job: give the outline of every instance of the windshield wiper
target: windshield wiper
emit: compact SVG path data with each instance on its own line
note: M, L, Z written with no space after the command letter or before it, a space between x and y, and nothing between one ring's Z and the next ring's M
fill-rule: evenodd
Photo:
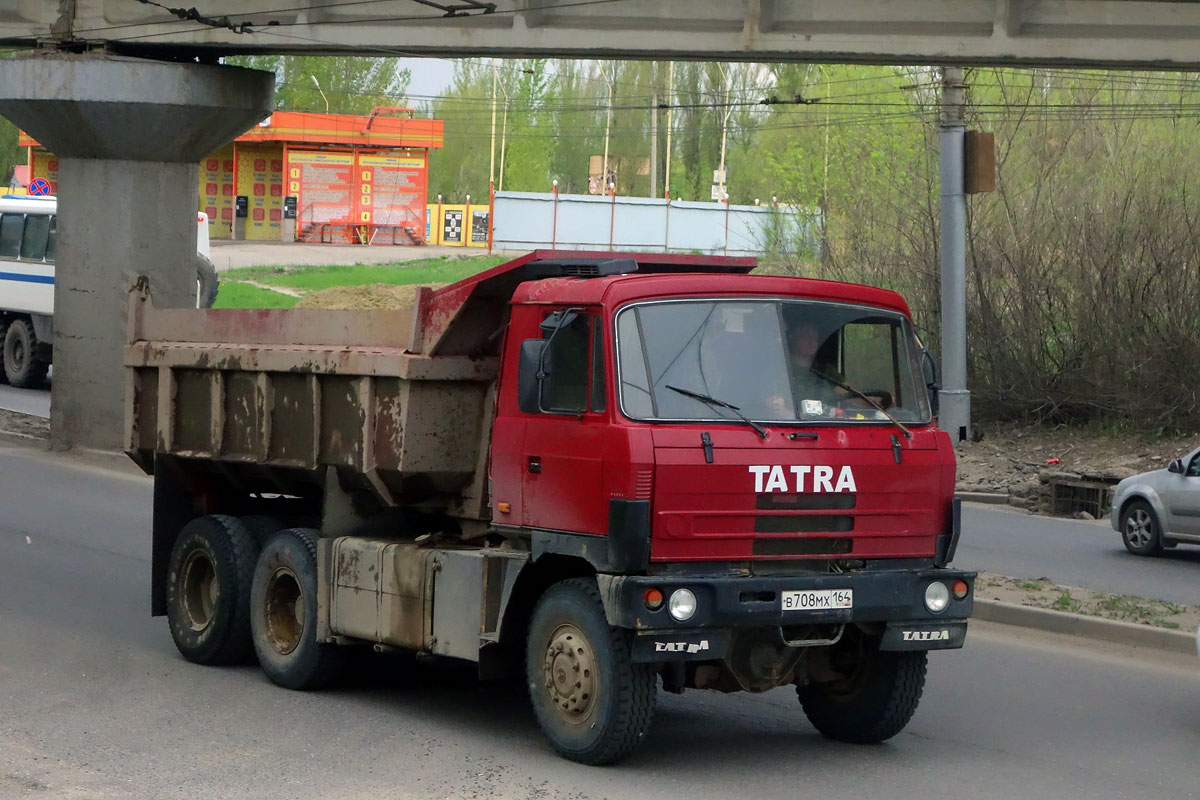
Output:
M759 425L741 413L739 407L706 395L666 384L666 388L685 396L702 402L709 406L731 410L737 417L755 430L764 441L767 437L767 431Z
M885 416L903 433L906 438L911 438L912 434L906 427L884 409L871 397L852 386L810 367L810 371L819 378L843 389L859 398L864 400Z

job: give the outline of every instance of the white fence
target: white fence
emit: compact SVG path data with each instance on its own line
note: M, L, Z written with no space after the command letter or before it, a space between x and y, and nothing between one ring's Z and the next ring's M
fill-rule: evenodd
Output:
M757 255L768 251L773 243L784 237L790 250L800 242L815 251L819 241L819 212L776 207L732 206L711 202L686 202L636 197L604 197L547 193L497 192L495 198L493 248L519 250L553 247L561 249L608 249L651 252L679 251L734 255Z

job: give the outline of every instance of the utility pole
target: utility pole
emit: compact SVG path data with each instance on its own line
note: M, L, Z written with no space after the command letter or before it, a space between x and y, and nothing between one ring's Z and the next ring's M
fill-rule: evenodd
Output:
M670 198L670 172L672 156L671 142L672 130L672 114L674 102L673 84L674 62L670 62L669 69L669 86L667 100L668 106L666 124L667 129L666 140L664 193L668 201Z
M490 154L489 177L489 188L493 190L495 182L495 161L496 127L497 95L498 75L497 59L493 57L493 92L491 112L491 139Z
M652 93L651 112L651 146L649 162L650 182L650 198L657 197L657 161L658 139L658 100L657 89Z
M603 63L600 68L601 74L608 86L608 96L606 117L605 138L601 182L602 186L607 186L609 182L608 156L609 150L609 140L612 111L612 104L613 84L605 72Z
M959 67L943 67L942 72L940 129L940 245L942 386L939 392L939 426L948 432L954 442L970 440L970 394L966 387L966 307L965 284L966 204L964 186L964 153L965 123L963 70Z
M725 186L726 182L725 164L728 121L731 111L730 101L731 77L727 75L723 66L719 63L718 66L725 81L725 112L723 116L719 181L717 201L721 202L726 196Z

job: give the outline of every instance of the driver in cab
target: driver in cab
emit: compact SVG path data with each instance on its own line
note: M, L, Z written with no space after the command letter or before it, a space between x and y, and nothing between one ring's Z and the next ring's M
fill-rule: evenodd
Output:
M844 387L844 379L834 366L818 358L824 342L818 326L811 321L802 321L790 327L787 334L787 353L790 385L797 417L828 416L832 408L842 406L873 408L873 403L885 409L892 403L887 393L868 393L869 401L855 396ZM791 405L783 396L775 395L768 399L768 405L780 415L786 415Z

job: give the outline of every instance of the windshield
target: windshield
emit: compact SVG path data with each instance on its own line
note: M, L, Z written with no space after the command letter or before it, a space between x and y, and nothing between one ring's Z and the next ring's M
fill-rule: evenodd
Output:
M687 420L738 419L737 411L752 420L774 422L820 421L887 422L889 414L899 422L922 423L931 419L926 389L920 381L919 351L909 322L903 315L874 308L807 301L769 300L658 301L627 307L618 313L616 324L621 405L626 415L636 419ZM712 400L735 407L726 409Z

